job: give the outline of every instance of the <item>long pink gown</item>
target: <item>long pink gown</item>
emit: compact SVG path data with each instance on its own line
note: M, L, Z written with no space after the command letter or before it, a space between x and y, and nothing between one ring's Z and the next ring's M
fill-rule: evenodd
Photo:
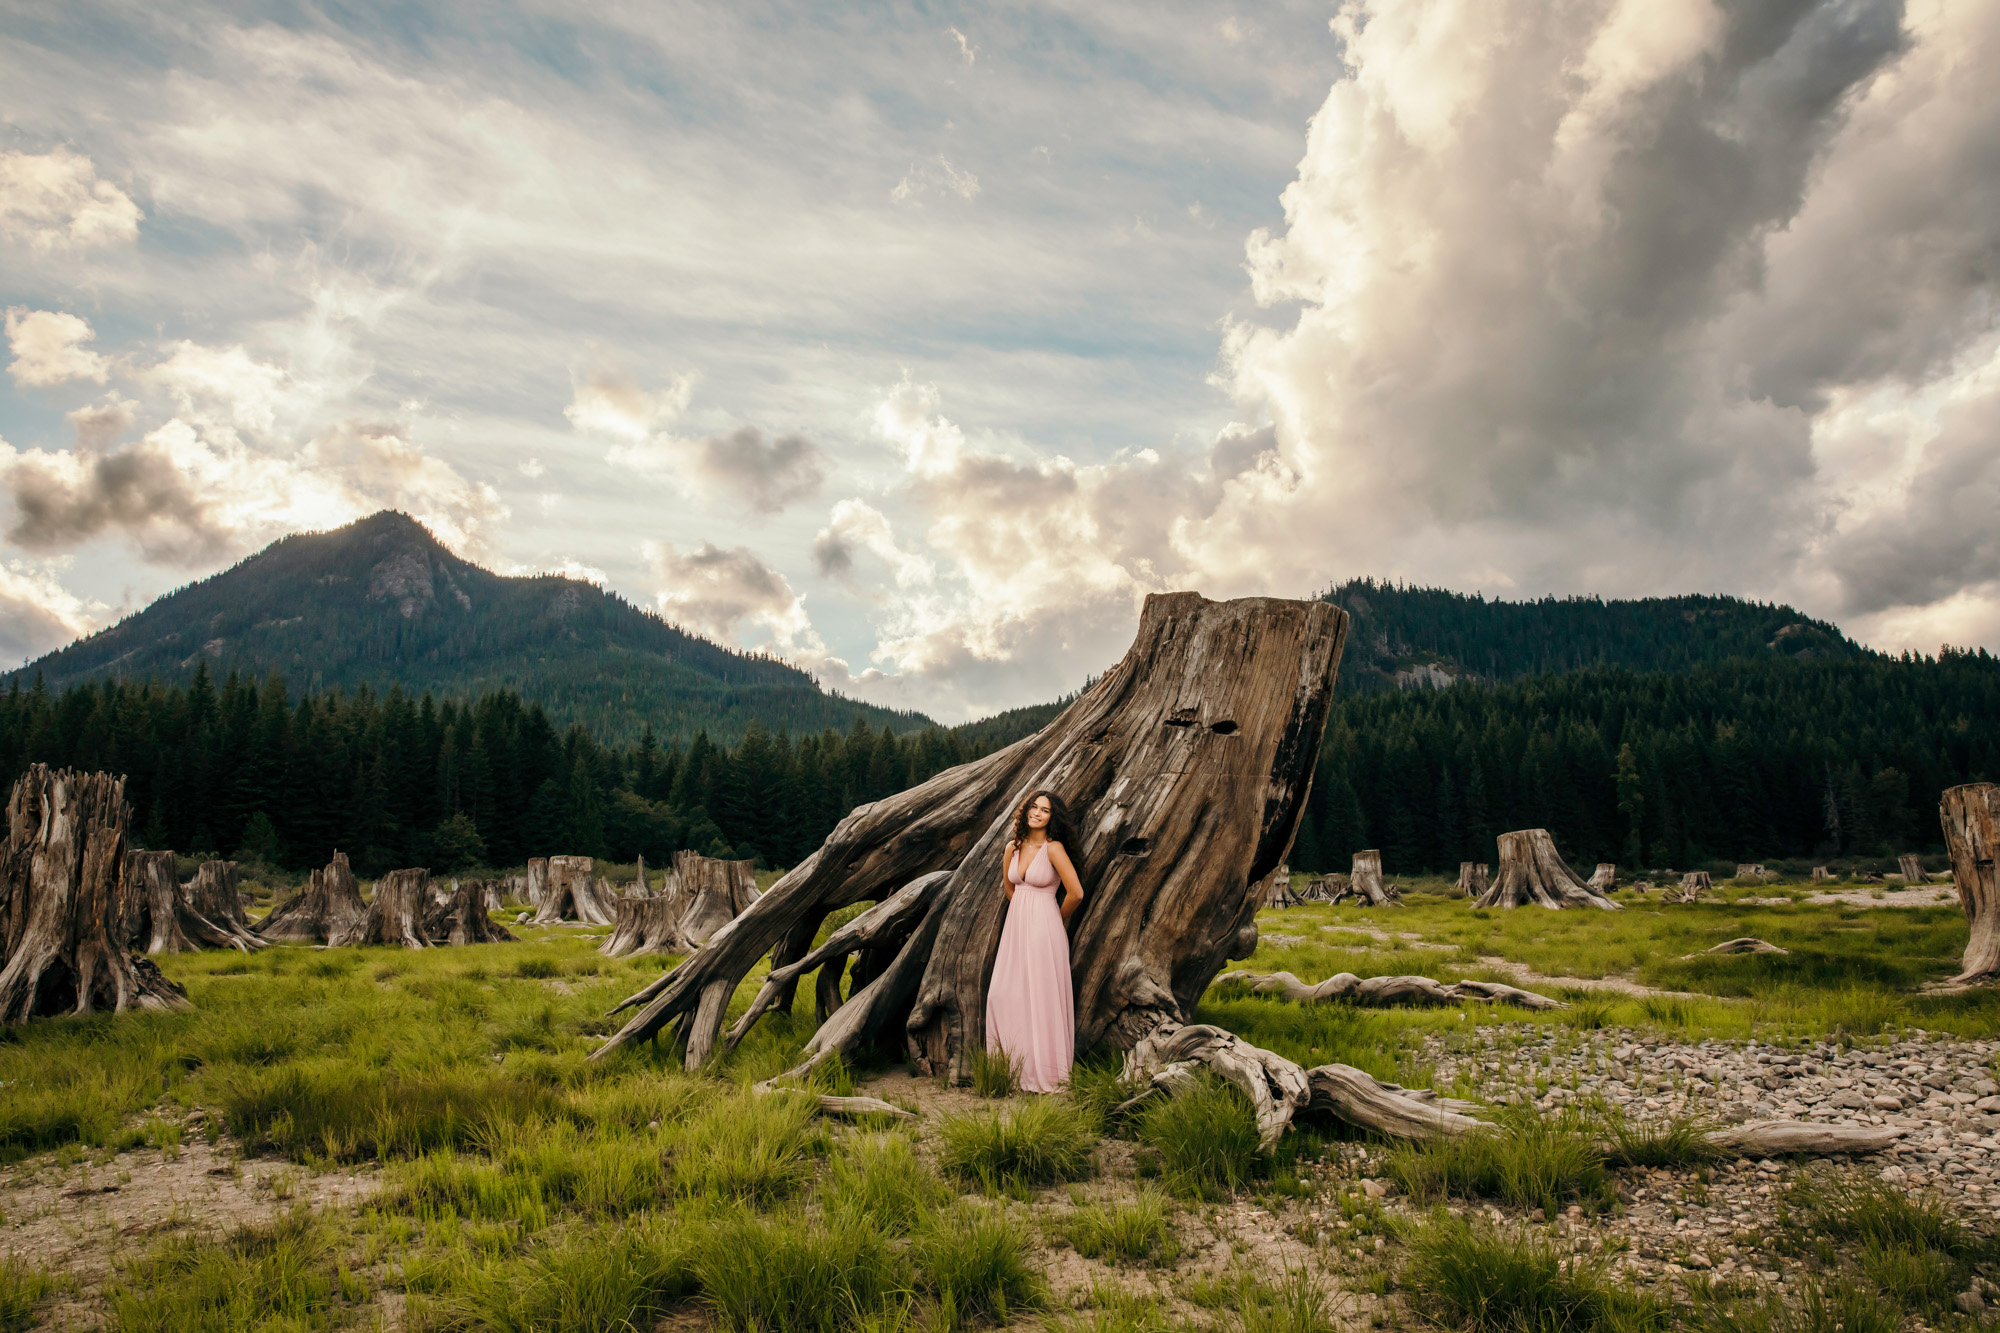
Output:
M1018 868L1019 851L1010 857L1007 874L1014 887L989 987L986 1010L986 1046L989 1051L1004 1050L1019 1072L1019 1086L1034 1093L1054 1092L1066 1082L1073 1064L1075 1036L1074 1005L1067 933L1058 903L1060 884L1044 845L1023 874Z

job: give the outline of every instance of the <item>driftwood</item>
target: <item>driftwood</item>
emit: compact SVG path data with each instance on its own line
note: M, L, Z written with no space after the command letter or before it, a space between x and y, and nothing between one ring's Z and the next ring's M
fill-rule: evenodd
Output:
M983 1039L985 987L1005 915L1000 866L1016 806L1036 789L1058 792L1075 812L1079 846L1067 848L1088 896L1071 925L1078 1045L1127 1048L1186 1016L1229 957L1247 957L1255 946L1255 886L1287 859L1329 709L1348 616L1331 604L1255 598L1223 603L1177 592L1147 598L1132 649L1076 702L1036 735L848 815L821 846L679 967L626 1001L640 1011L592 1059L681 1023L689 1065L698 1065L715 1049L730 994L767 951L778 970L806 957L825 914L854 903L880 901L930 871L950 871L950 877L882 973L852 994L810 1040L801 1072L838 1053L899 1034L916 1069L962 1082Z
M443 902L435 902L423 915L423 934L426 942L434 946L454 946L480 943L513 941L515 937L503 927L493 923L487 914L487 886L478 880L457 885ZM382 893L378 885L378 901ZM424 872L396 872L407 874Z
M1489 867L1483 862L1466 861L1461 863L1456 887L1462 896L1467 896L1475 899L1483 895L1489 887Z
M1607 895L1616 888L1616 863L1597 863L1593 873L1586 882L1586 887L1597 893Z
M533 924L549 925L572 919L586 924L608 926L614 924L613 897L594 877L593 858L578 856L553 856L546 859L545 882ZM535 863L530 861L531 875Z
M1254 994L1269 995L1294 1003L1307 1004L1341 1001L1365 1007L1448 1005L1463 1001L1500 1002L1531 1010L1561 1010L1569 1007L1566 1003L1504 984L1466 980L1448 984L1416 975L1361 978L1352 973L1341 973L1318 983L1306 983L1287 971L1267 975L1235 970L1218 978L1218 982L1234 979L1247 982Z
M1683 875L1678 887L1666 890L1662 895L1662 903L1692 903L1712 889L1712 879L1707 871L1690 871Z
M1923 868L1919 856L1911 853L1899 855L1899 867L1906 882L1912 884L1926 884L1931 882L1931 878Z
M377 881L374 895L357 944L396 945L417 949L429 947L424 925L426 912L431 905L427 869L399 869L387 873Z
M166 979L150 961L133 958L129 947L139 914L135 887L124 876L129 818L122 777L49 768L38 762L15 783L8 802L6 842L0 850L0 941L6 963L0 970L0 1022L16 1023L38 1016L138 1008L187 1008L184 990Z
M258 932L265 940L323 944L334 948L359 943L370 911L361 897L346 854L337 850L328 865L312 872L304 889L274 908L258 927Z
M1485 894L1475 901L1478 908L1500 907L1509 909L1531 904L1553 909L1589 906L1609 910L1621 910L1619 905L1591 888L1575 875L1558 853L1547 829L1528 829L1499 835L1500 872Z
M1757 953L1770 954L1789 954L1788 950L1754 937L1739 937L1713 946L1707 950L1684 956L1687 960L1712 955L1728 955Z
M1951 984L1970 984L2000 978L2000 870L1996 870L1996 858L2000 858L2000 784L1976 783L1952 787L1942 792L1940 810L1941 825L1951 861L1954 883L1970 930L1960 973Z

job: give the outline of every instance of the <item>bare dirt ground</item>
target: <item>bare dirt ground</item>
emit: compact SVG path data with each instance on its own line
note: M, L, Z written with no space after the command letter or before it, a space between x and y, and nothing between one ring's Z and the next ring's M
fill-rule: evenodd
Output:
M218 1235L242 1226L263 1223L303 1202L316 1209L355 1205L380 1189L380 1170L312 1173L278 1158L243 1158L226 1133L210 1145L197 1112L177 1152L142 1147L105 1160L73 1153L45 1154L0 1170L0 1248L24 1261L73 1278L72 1291L46 1316L51 1327L94 1327L103 1310L98 1302L120 1258L142 1251L170 1232Z

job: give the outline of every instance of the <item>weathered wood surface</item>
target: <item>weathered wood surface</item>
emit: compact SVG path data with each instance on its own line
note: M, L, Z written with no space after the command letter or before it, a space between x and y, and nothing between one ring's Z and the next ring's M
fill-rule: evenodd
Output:
M580 856L552 856L546 859L545 879L542 895L532 924L549 926L570 919L590 925L610 926L615 924L614 900L607 887L595 878L593 858Z
M1352 860L1351 873L1346 885L1347 893L1373 906L1396 906L1394 891L1384 885L1380 852L1378 848L1354 852ZM1337 896L1331 901L1340 901Z
M1810 879L1812 883L1824 883L1831 882L1834 878L1827 866L1821 865L1813 867Z
M1760 953L1771 954L1788 954L1788 950L1755 937L1740 937L1714 945L1707 950L1684 956L1690 959L1710 955L1730 955Z
M532 908L539 910L548 889L548 858L535 857L528 860L526 866L526 899Z
M1616 863L1598 863L1586 883L1587 887L1598 894L1608 894L1616 888Z
M1970 930L1960 972L1952 983L1966 985L2000 978L2000 870L1996 870L1996 860L2000 858L2000 784L1976 783L1947 788L1941 795L1940 820L1952 867L1953 880Z
M481 881L466 881L461 883L440 902L434 901L425 913L423 921L423 936L431 946L454 946L480 943L513 941L515 937L503 927L493 923L487 913L487 885Z
M1476 900L1476 907L1510 909L1528 904L1551 909L1590 907L1620 911L1620 905L1587 886L1562 860L1547 829L1527 829L1499 835L1499 872L1486 893Z
M1361 978L1351 973L1341 973L1317 983L1306 983L1288 971L1269 974L1236 971L1223 974L1217 981L1239 979L1249 984L1254 994L1275 996L1291 1003L1312 1004L1340 1001L1363 1007L1377 1007L1450 1005L1466 1001L1489 1003L1500 1002L1531 1010L1558 1010L1570 1007L1564 1002L1499 983L1464 980L1447 984L1425 976L1407 975Z
M258 926L258 932L265 940L323 944L333 948L359 943L368 917L368 906L362 899L346 853L335 851L327 866L311 872L305 888L274 908Z
M424 927L425 915L431 905L427 869L398 869L386 873L377 882L358 944L399 946L415 949L427 948L429 944Z
M682 907L677 929L681 948L692 950L706 944L721 929L758 900L754 861L713 859L685 849L674 854L673 875L675 894Z
M133 959L130 946L138 909L124 875L130 814L120 777L33 765L13 786L7 806L7 838L0 852L0 940L6 964L0 970L0 1022L18 1023L34 1017L108 1010L185 1008L185 991L167 980L151 962Z
M1047 728L1009 747L848 815L819 849L677 969L627 1001L640 1010L593 1058L684 1021L689 1063L698 1064L714 1049L729 993L758 960L783 942L773 960L781 968L808 954L820 920L837 908L884 898L924 874L947 869L952 876L894 958L815 1033L802 1068L899 1030L918 1069L962 1080L984 1033L984 991L1005 913L1000 867L1015 809L1033 790L1055 790L1076 814L1082 847L1068 849L1088 895L1072 926L1079 1045L1129 1046L1165 1023L1178 1022L1230 957L1246 957L1255 944L1255 886L1286 858L1311 777L1348 621L1345 612L1326 603L1255 599L1221 603L1181 592L1147 598L1134 644L1125 657Z
M217 938L212 940L199 938L193 929L187 932L202 947L233 947L246 952L264 948L267 942L257 936L243 906L238 862L218 859L200 863L193 879L181 888L181 898L184 910L203 922Z
M1898 857L1900 871L1907 883L1914 884L1926 884L1932 881L1922 866L1920 857L1913 853L1905 853Z
M1484 895L1489 887L1489 867L1483 862L1466 861L1461 863L1456 887L1463 895L1476 899Z
M178 882L172 852L127 851L123 874L132 908L121 928L121 937L133 947L155 954L226 948L247 952L265 947L266 942L236 920L242 916L235 887L234 863L208 862L219 869L184 884Z

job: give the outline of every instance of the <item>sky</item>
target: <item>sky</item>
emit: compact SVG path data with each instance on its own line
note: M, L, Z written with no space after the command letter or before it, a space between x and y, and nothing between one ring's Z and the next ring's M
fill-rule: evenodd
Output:
M0 3L0 662L39 655L296 531L331 528L386 506L412 512L461 555L503 572L559 571L590 579L722 642L783 654L843 693L956 721L1057 696L1117 660L1149 592L1303 597L1365 574L1506 597L1717 592L1793 604L1884 650L2000 644L2000 0L1352 0L1348 3L692 4Z

